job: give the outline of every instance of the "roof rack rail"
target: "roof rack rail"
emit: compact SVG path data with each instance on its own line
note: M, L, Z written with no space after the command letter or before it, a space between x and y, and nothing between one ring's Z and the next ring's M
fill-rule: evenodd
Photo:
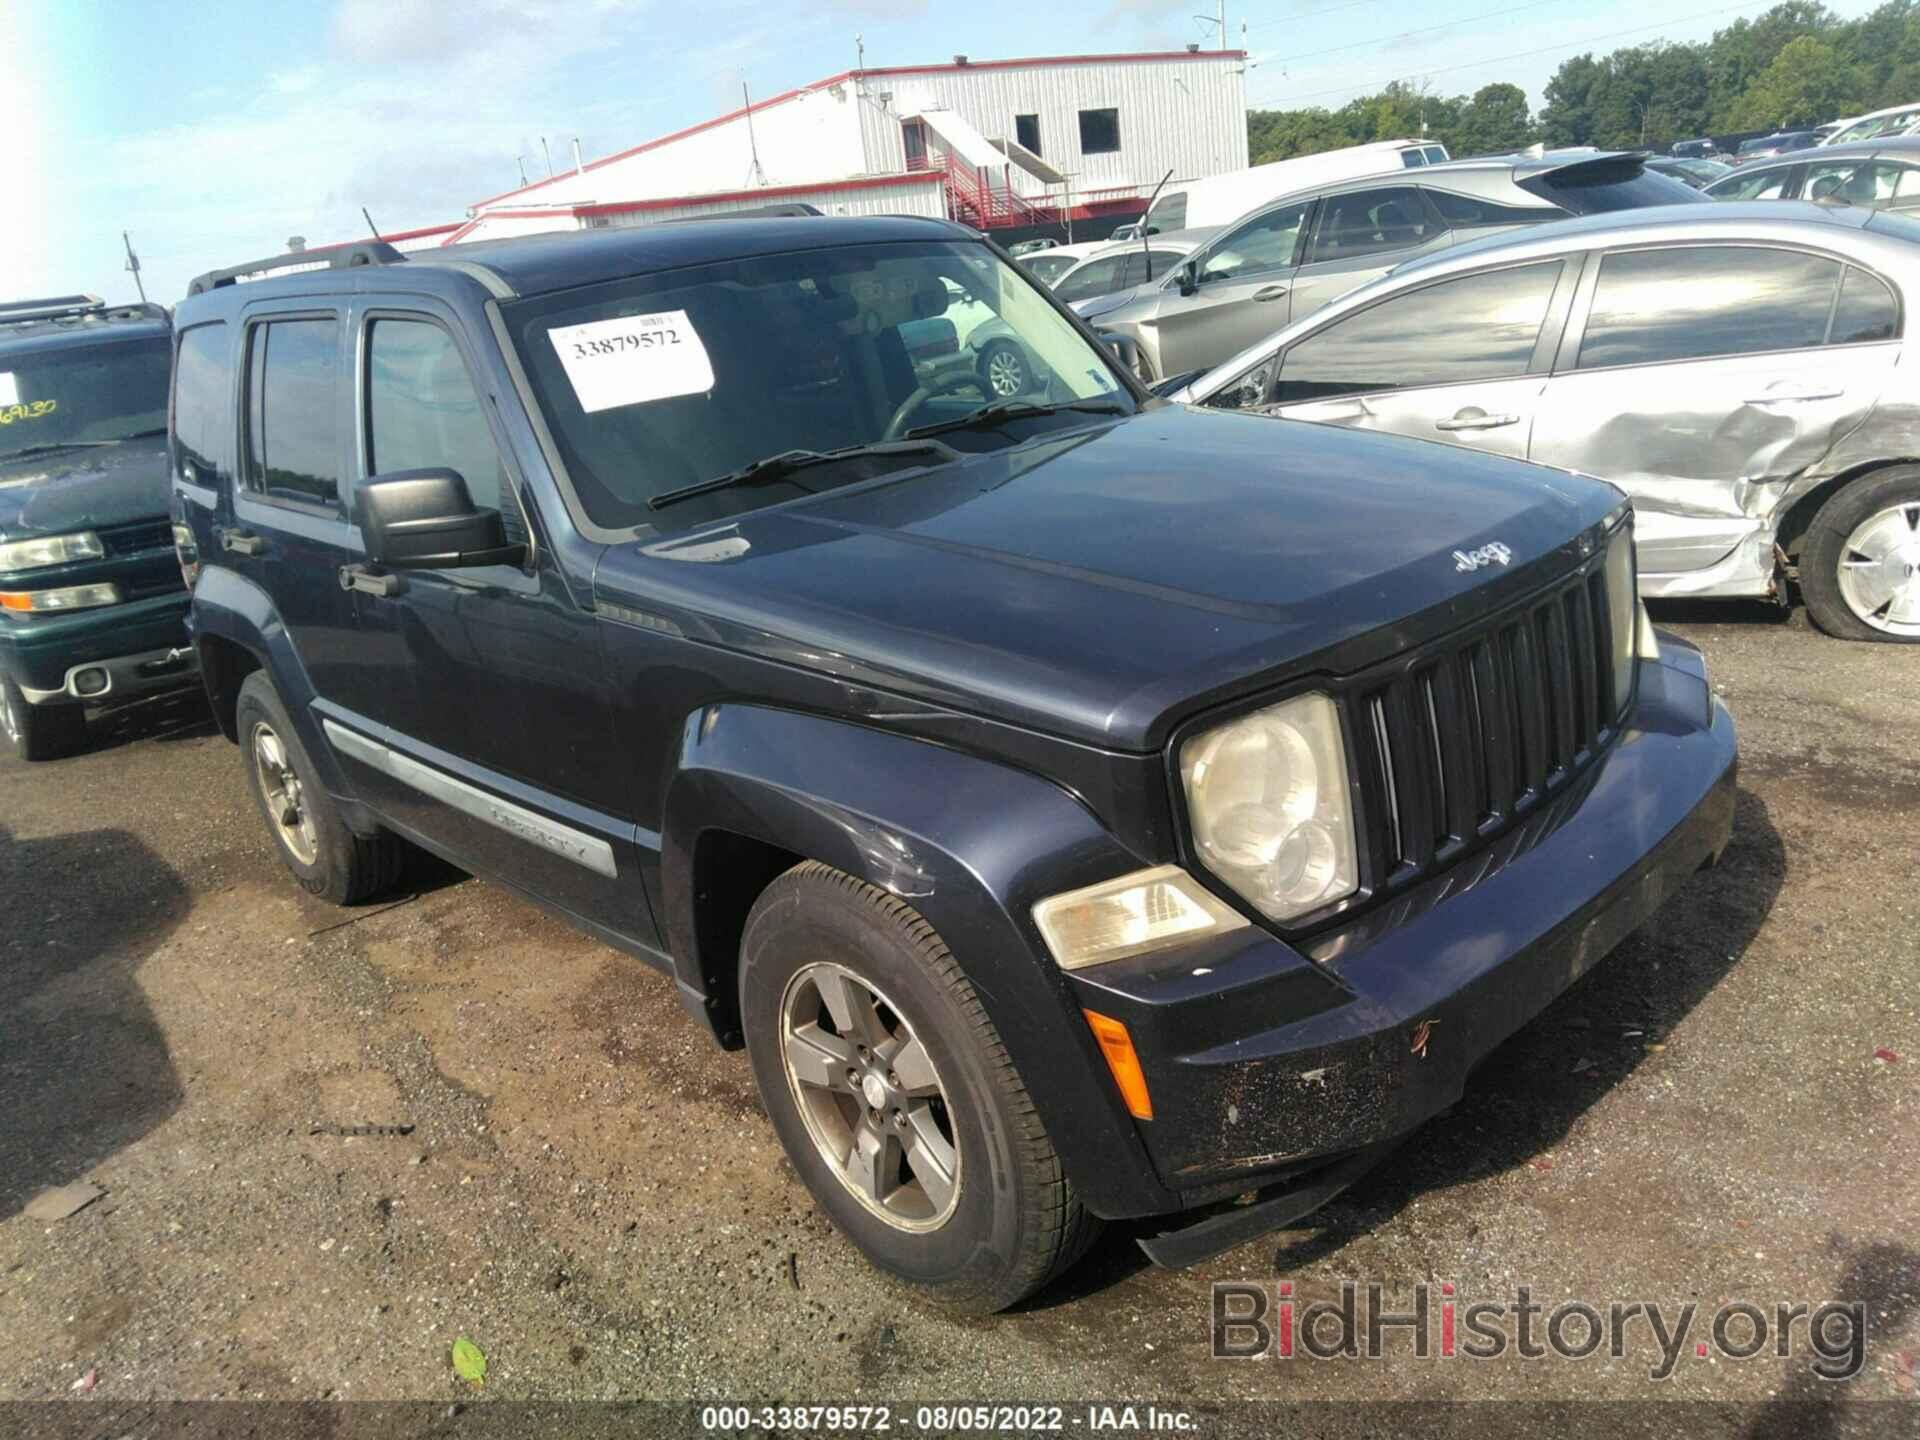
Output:
M0 323L19 323L71 317L103 311L107 308L100 297L88 293L8 302L0 302Z
M690 216L681 216L659 223L674 224L747 218L787 218L824 215L819 208L804 202L783 202L726 211L719 211Z
M193 279L188 286L188 295L197 295L219 287L231 285L245 277L296 268L347 268L405 262L406 255L390 244L378 240L280 254L268 258L208 272Z

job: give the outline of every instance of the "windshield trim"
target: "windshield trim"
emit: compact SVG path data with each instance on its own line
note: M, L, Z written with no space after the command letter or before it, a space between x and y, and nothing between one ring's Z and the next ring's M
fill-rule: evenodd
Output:
M598 523L585 511L578 488L532 386L498 297L489 297L483 308L522 411L529 421L560 502L576 530L589 541L604 545L672 538L809 502L828 492L839 496L935 470L968 458L963 452L924 467L909 467L813 494L804 494L713 521L695 523L684 530L666 529L644 520L631 525L610 527ZM1167 403L1155 395L1100 341L1092 325L1053 293L994 240L983 236L977 239L954 237L946 243L984 246L1084 338L1118 384L1111 396L1124 395L1133 403L1133 415ZM797 246L776 255L899 244L896 239ZM727 262L720 256L630 277L650 279ZM516 304L607 283L603 280L507 298ZM1070 423L1043 430L1005 449L1016 450L1037 439L1084 428ZM1108 423L1133 417L1088 415L1088 422Z

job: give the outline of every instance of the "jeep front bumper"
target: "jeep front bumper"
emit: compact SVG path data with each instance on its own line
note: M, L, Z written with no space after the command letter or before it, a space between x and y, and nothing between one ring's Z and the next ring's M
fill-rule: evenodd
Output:
M1639 699L1628 726L1601 761L1498 842L1414 891L1296 947L1255 926L1194 945L1071 973L1081 1005L1126 1024L1151 1089L1153 1118L1138 1127L1162 1183L1190 1209L1261 1191L1235 1215L1199 1217L1187 1242L1176 1233L1142 1243L1159 1259L1181 1264L1292 1221L1335 1194L1415 1127L1457 1101L1472 1068L1654 913L1694 872L1718 857L1730 838L1735 797L1736 746L1732 719L1710 692L1697 650L1664 635L1660 660L1641 662Z

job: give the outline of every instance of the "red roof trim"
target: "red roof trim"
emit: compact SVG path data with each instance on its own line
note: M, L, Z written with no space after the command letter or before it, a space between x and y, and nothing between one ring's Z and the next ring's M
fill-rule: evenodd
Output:
M938 172L919 171L860 177L848 179L663 198L652 198L629 201L576 205L569 213L584 217L654 211L706 204L753 200L771 200L798 195L889 188L914 184L941 183L943 178Z
M436 235L445 234L460 228L460 222L452 222L444 224L381 234L376 238L385 243L425 238Z
M969 61L965 66L952 63L846 71L754 102L751 108L756 113L855 78L998 70L1040 66L1226 60L1245 60L1246 50L1190 51L1032 57L1002 60ZM745 106L584 164L582 171L590 171L687 138L739 119L748 112ZM568 177L566 172L477 201L473 208L480 209L517 195L542 188Z

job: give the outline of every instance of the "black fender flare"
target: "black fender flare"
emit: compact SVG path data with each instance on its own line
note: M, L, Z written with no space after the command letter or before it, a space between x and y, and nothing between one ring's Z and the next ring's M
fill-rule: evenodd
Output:
M662 918L677 982L690 1001L716 982L734 983L738 960L699 954L694 869L702 835L720 830L834 866L908 902L939 932L985 1004L1081 1199L1098 1215L1157 1214L1179 1203L1159 1182L1066 979L1048 955L1031 918L1031 907L1046 896L1112 877L1142 866L1072 793L1039 776L945 746L823 716L747 704L713 704L688 717L662 811Z
M265 669L287 710L301 742L330 795L343 804L348 823L357 830L363 828L362 809L311 708L317 692L270 595L256 583L226 568L210 567L202 572L193 592L192 626L196 655L206 673L207 656L201 651L206 637L218 637L250 651Z

